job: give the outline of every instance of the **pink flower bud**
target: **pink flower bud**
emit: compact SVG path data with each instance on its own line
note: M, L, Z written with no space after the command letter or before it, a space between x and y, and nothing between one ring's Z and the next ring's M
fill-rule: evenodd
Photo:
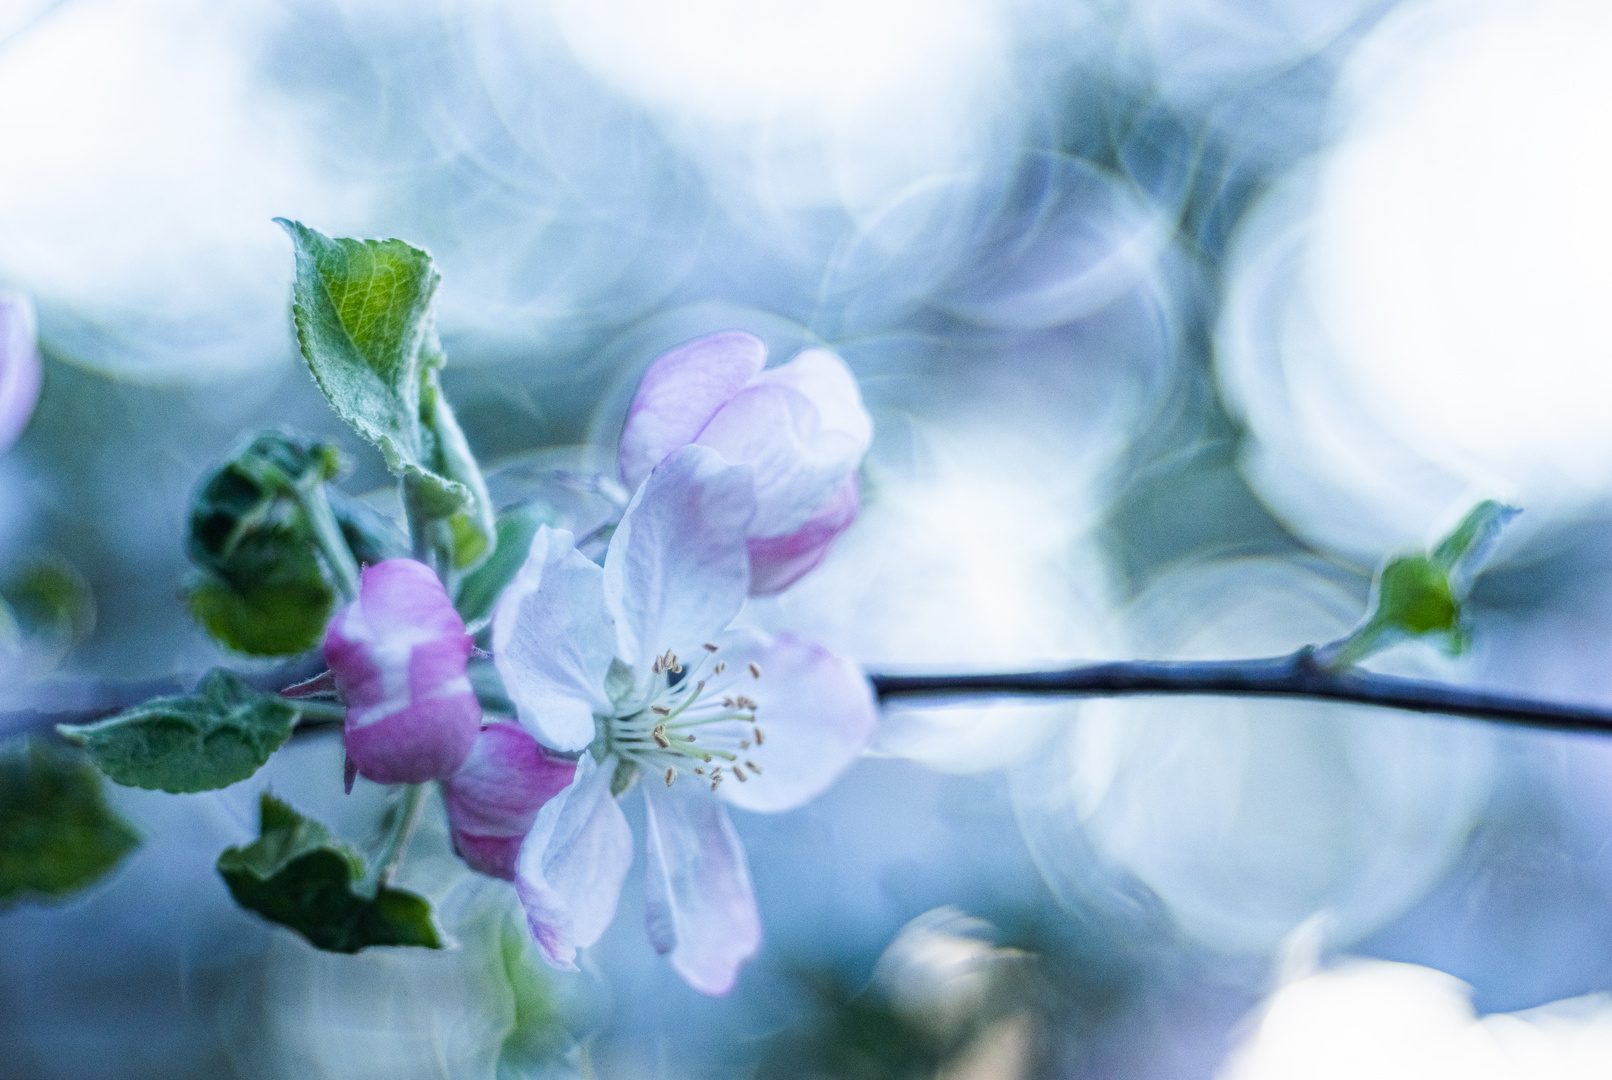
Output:
M480 729L481 709L465 670L473 644L439 579L428 567L414 560L394 558L363 570L359 598L336 614L327 631L323 653L346 704L345 745L350 764L369 779L382 783L416 783L453 776L465 763Z
M10 447L24 430L37 402L41 383L41 361L37 346L34 315L31 303L21 295L0 293L0 453Z
M550 755L521 727L505 723L491 723L483 727L463 768L442 785L455 850L474 871L514 881L520 847L543 805L571 783L576 773L576 762Z
M764 369L765 347L757 338L743 332L723 332L703 337L663 354L648 369L630 408L620 445L619 470L628 487L636 488L656 465L679 447L695 443L715 449L728 463L752 467L757 509L749 530L753 594L765 594L785 588L820 562L832 540L853 522L857 507L856 471L872 440L872 422L862 404L854 377L838 357L822 349L805 350L780 367Z

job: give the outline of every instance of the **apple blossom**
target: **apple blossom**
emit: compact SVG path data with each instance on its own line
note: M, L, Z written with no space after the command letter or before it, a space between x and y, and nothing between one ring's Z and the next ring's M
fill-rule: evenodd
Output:
M832 542L855 518L858 495L855 473L872 440L872 422L862 404L856 381L840 358L823 349L807 349L779 367L764 369L766 346L751 334L731 330L702 337L663 354L649 367L630 406L620 445L618 471L630 490L638 488L654 466L679 447L693 443L714 448L730 463L752 465L757 509L748 527L752 594L780 592L819 563Z
M363 570L358 598L334 616L325 635L324 654L346 706L345 745L350 767L379 783L416 783L453 776L465 764L480 731L481 708L465 671L473 643L439 579L427 566L412 559L390 559Z
M513 881L518 852L542 805L573 782L577 763L548 753L521 726L497 722L484 725L462 769L443 783L443 793L454 849L472 870Z
M647 923L651 942L693 987L708 994L725 994L760 941L760 927L745 858L724 803L759 812L792 809L824 791L868 743L875 727L875 706L867 682L853 666L811 643L728 627L744 604L750 580L746 530L757 510L750 465L730 465L713 449L696 445L674 450L648 474L612 538L602 568L578 553L568 532L542 527L494 617L494 657L521 722L544 744L561 751L583 751L573 784L544 805L520 851L515 882L535 938L551 965L572 969L577 949L595 941L610 922L632 857L631 832L615 796L641 778L645 798Z

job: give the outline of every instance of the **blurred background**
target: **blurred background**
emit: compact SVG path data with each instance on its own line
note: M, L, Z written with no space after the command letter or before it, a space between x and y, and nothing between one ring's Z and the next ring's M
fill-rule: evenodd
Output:
M1474 648L1462 659L1407 645L1371 662L1382 669L1612 706L1612 201L1612 8L1598 0L422 0L0 0L0 287L34 299L46 366L38 413L0 465L0 559L54 552L88 578L99 617L58 678L194 676L223 657L179 601L188 498L245 433L281 423L338 440L355 464L348 491L385 487L383 463L330 415L297 355L289 321L290 245L270 217L294 217L330 235L403 237L437 259L446 389L501 498L550 465L607 467L638 375L665 348L719 328L760 334L777 360L822 343L852 365L877 426L860 518L817 572L744 617L814 638L874 670L997 669L1085 659L1255 656L1336 637L1359 619L1379 560L1436 538L1481 497L1523 506L1473 597ZM1195 699L891 708L874 749L825 798L788 816L739 815L767 938L729 998L699 998L648 947L634 870L615 923L577 976L549 972L532 957L509 887L464 873L430 819L400 880L436 900L455 949L329 955L235 907L212 868L219 849L255 835L257 793L267 785L356 840L373 827L384 793L365 784L343 798L339 738L300 740L249 782L198 796L108 788L144 842L110 877L67 902L0 913L0 1078L949 1078L1579 1077L1612 1066L1612 742L1330 705Z

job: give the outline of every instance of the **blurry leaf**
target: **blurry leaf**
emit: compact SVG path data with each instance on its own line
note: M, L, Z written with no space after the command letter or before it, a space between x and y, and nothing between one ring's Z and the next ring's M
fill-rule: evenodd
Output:
M437 374L445 359L433 332L426 353L429 361L422 370L421 413L425 440L430 446L430 464L436 472L462 485L469 494L468 501L450 515L449 524L453 547L452 564L456 570L466 570L480 563L496 544L493 506L483 476L440 386Z
M333 446L280 431L264 431L208 478L194 498L186 550L201 572L188 583L187 594L192 613L214 637L235 651L256 655L289 655L305 651L319 640L334 608L336 593L328 579L306 509L312 499L325 498L323 487L340 471L340 459Z
M45 556L32 561L10 576L0 587L0 594L19 632L25 637L48 643L63 652L89 635L94 628L95 614L93 596L86 580L73 566L54 556Z
M1469 583L1491 550L1501 530L1520 510L1492 500L1485 500L1473 508L1463 519L1452 533L1436 546L1431 555L1433 561L1459 583Z
M237 903L293 930L322 950L352 954L370 946L391 945L442 948L442 942L433 922L429 902L415 894L382 886L367 896L362 888L366 868L359 854L331 838L327 829L266 792L261 799L260 839L244 847L231 847L221 854L216 865Z
M59 897L97 881L138 845L139 836L106 805L99 774L75 755L33 739L25 750L19 745L0 756L0 907L26 899Z
M557 525L557 517L545 509L533 504L511 510L500 516L496 526L496 545L492 554L481 566L464 578L460 586L456 606L468 625L491 614L500 596L524 563L537 529L544 524Z
M504 973L511 990L515 1013L513 1023L500 1051L498 1074L500 1078L531 1076L545 1064L556 1060L574 1044L555 996L553 981L540 957L523 920L503 919L495 931Z
M1407 638L1442 635L1446 649L1454 655L1464 651L1469 641L1461 616L1461 603L1466 591L1503 525L1519 511L1491 500L1480 503L1466 515L1454 531L1428 554L1403 556L1391 560L1379 571L1373 590L1373 605L1367 619L1344 639L1321 651L1322 662L1335 667L1347 666Z
M380 448L390 469L415 486L434 517L447 518L473 497L466 486L435 471L421 425L422 366L436 359L423 355L432 340L432 304L440 278L429 255L398 240L332 239L297 222L276 218L294 242L296 266L292 311L302 353L333 410L360 434Z
M407 540L389 518L364 502L351 498L334 489L326 492L340 530L356 562L361 566L374 565L390 559L407 557L411 554Z
M253 775L290 735L298 715L295 705L277 695L259 692L225 669L210 671L193 695L152 699L111 718L88 725L57 727L64 737L84 747L95 764L112 779L122 784L177 793L215 790Z

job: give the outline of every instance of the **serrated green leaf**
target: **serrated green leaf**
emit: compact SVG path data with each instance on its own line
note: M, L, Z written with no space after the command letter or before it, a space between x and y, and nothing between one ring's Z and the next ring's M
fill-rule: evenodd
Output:
M322 950L352 954L369 947L384 945L442 948L427 900L413 893L382 886L365 896L363 860L350 848L333 839L323 825L301 815L287 804L266 793L262 796L260 838L247 846L225 849L216 866L238 904L293 930Z
M440 278L428 254L398 240L332 239L297 222L276 218L294 242L296 268L292 311L302 353L334 412L383 452L390 469L428 492L439 518L446 518L468 502L472 493L461 483L435 471L421 422L422 376L440 358L426 350L434 344L432 304Z
M98 773L77 755L33 739L26 749L19 745L0 755L0 908L22 901L61 897L91 884L113 869L139 842L138 834L107 806Z
M58 727L64 737L84 747L92 761L113 780L127 785L178 793L212 790L243 780L255 773L290 735L298 715L295 705L277 695L259 692L228 671L217 668L208 674L193 695L154 699L111 718L90 725Z
M459 589L456 607L468 625L490 615L503 592L523 565L536 532L541 525L557 526L558 516L547 508L533 504L513 509L500 516L496 526L496 546L490 557L479 567L463 579Z

